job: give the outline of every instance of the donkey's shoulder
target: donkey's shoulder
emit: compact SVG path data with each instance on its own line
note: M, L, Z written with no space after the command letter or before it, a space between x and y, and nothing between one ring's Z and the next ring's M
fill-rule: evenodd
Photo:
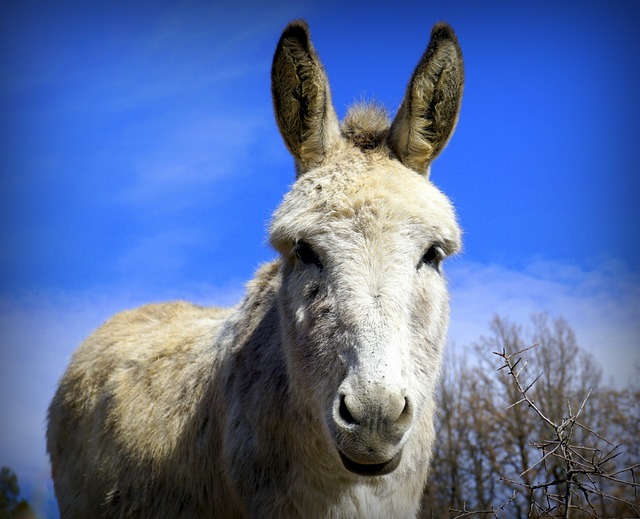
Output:
M120 312L107 321L96 333L99 336L106 333L111 337L121 340L143 334L150 340L156 339L168 346L175 343L172 339L184 338L199 330L203 332L208 329L215 328L228 316L232 309L228 308L199 306L185 301L148 304L131 310Z
M120 366L131 366L131 362L144 366L159 359L180 356L185 357L198 355L198 350L203 350L213 343L215 337L226 318L234 310L215 307L203 307L181 301L166 303L150 304L121 312L112 317L96 330L81 346L74 355L72 364L81 369L98 368L110 371Z
M184 321L193 320L219 319L224 317L229 313L230 309L221 307L207 307L198 305L184 301L172 301L174 302L153 303L144 305L133 309L120 312L111 318L106 324L112 328L127 327L140 327L162 325L170 325L176 322L184 325Z

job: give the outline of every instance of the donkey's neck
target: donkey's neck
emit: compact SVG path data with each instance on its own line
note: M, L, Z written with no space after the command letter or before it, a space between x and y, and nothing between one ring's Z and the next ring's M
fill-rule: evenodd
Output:
M222 345L225 350L221 376L218 382L222 384L226 402L224 405L229 413L242 412L244 420L261 422L266 415L279 416L280 410L289 398L289 382L285 358L281 345L280 319L277 300L281 282L280 261L275 261L261 267L252 281L248 284L246 296L227 320L220 333L218 344ZM256 423L251 425L255 432L264 430ZM277 408L269 409L272 405Z
M281 438L282 442L274 441L275 437L293 432L282 424L296 423L295 429L308 440L316 433L323 436L318 429L322 427L310 409L308 398L295 392L287 366L286 347L280 324L281 315L278 301L281 288L281 261L277 260L261 267L247 287L247 295L227 321L224 333L229 349L223 376L227 402L233 402L227 410L234 421L234 413L241 413L251 431L281 448L279 455L283 460L287 458L282 446L287 444L292 449L297 449L295 438ZM320 444L326 439L318 437ZM293 457L301 454L290 452ZM253 438L260 444L261 438ZM280 460L272 460L277 464Z
M266 342L279 341L274 335L279 333L279 326L277 312L277 295L281 284L280 261L276 260L261 267L257 272L253 280L248 283L247 292L243 300L228 320L225 333L232 343L232 354L241 349L251 349L259 345L264 347Z

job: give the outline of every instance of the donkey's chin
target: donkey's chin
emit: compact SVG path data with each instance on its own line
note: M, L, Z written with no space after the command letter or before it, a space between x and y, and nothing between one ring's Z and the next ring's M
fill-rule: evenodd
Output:
M353 460L341 451L339 453L342 463L347 470L358 475L371 477L389 474L397 468L401 460L402 454L402 448L390 459L381 463L361 463Z

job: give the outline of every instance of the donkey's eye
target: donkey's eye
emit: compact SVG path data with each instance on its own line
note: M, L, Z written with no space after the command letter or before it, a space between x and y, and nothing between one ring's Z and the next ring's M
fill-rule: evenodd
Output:
M315 265L319 270L323 270L323 266L318 256L308 243L302 241L298 241L294 247L294 251L298 260L306 265Z
M431 245L425 252L421 259L421 264L425 264L439 271L440 264L443 258L443 254L440 248L435 245Z

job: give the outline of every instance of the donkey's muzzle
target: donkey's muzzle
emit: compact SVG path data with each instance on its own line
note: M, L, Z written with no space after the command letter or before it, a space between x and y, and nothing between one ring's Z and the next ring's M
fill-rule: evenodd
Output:
M396 469L400 463L405 436L413 421L413 407L403 391L380 384L368 384L364 390L356 390L347 384L343 384L339 393L334 402L331 418L330 428L344 467L351 472L366 476L377 476L387 474Z

